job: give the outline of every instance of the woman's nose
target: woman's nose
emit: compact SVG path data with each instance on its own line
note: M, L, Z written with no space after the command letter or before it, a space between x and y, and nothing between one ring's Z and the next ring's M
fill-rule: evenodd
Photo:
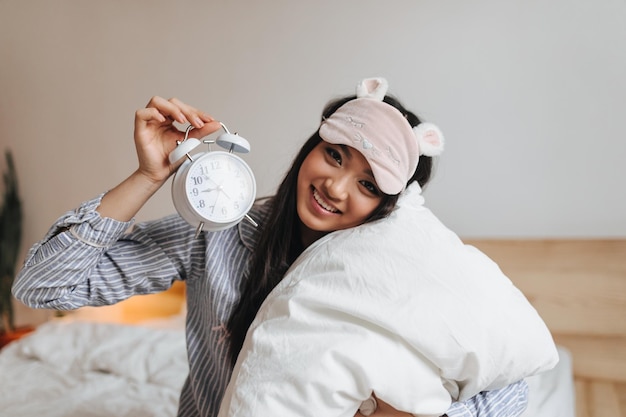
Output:
M348 186L349 186L347 178L344 176L340 176L336 177L330 177L326 179L325 183L328 195L330 199L337 200L342 200L347 198L349 191Z

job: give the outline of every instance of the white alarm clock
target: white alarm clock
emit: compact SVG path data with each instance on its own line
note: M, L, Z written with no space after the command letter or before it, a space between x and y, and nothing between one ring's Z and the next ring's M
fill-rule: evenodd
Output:
M233 152L246 153L250 151L250 146L247 140L236 134L231 134L223 123L224 132L215 140L200 140L188 137L188 133L194 127L188 126L185 137L169 155L170 163L174 163L184 157L188 159L177 169L172 182L172 196L175 208L184 220L197 227L196 236L204 230L211 231L224 230L237 224L245 217L256 226L254 222L247 214L253 205L256 195L256 184L254 175L247 163ZM202 143L209 144L209 151L192 155L188 154ZM210 146L213 142L229 151L211 151Z

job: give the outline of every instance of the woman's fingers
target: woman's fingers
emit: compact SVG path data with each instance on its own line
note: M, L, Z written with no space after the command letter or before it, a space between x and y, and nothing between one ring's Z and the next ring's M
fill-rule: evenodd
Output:
M215 121L212 117L205 113L181 101L176 98L171 98L168 102L172 104L178 108L183 118L190 124L196 128L202 128L205 123ZM178 119L175 120L179 121Z
M174 121L184 125L191 124L192 128L187 136L200 139L213 133L221 128L221 123L209 115L175 98L167 100L158 96L153 96L145 107L136 111L135 124L135 139L143 146L153 143L155 139L166 145L166 152L175 146L176 141L182 140L185 136L185 129L174 125Z
M153 107L149 107L141 109L136 111L136 121L146 122L155 121L159 123L164 123L167 119L159 110Z
M163 98L158 96L153 96L150 100L146 106L146 108L151 108L156 109L159 113L165 117L183 124L189 123L183 111L180 106L176 104L173 100L175 100L179 103L184 104L176 99L167 100Z
M411 417L412 415L408 413L403 412L396 409L389 404L381 400L375 396L377 403L377 407L374 412L370 417Z
M209 121L205 123L202 127L198 129L194 129L189 132L189 137L193 137L199 139L209 135L217 131L222 127L219 121L213 120L214 121Z
M159 96L155 96L150 99L145 109L142 109L137 112L137 119L147 122L154 121L163 123L169 120L170 123L175 121L181 124L191 124L195 129L188 136L198 138L206 136L216 131L220 128L220 123L207 113L201 111L194 107L187 104L176 98L171 98L167 100Z

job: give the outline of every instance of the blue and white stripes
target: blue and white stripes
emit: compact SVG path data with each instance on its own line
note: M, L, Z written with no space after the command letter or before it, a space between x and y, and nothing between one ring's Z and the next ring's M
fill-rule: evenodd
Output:
M453 403L446 414L449 417L485 416L494 417L516 417L521 415L526 410L528 403L528 395L529 387L525 380L521 380L502 389L484 392L464 402Z

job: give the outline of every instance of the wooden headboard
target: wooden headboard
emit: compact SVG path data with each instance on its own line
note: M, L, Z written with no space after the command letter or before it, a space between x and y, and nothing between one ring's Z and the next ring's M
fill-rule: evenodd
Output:
M465 239L466 243L476 246L498 263L503 271L527 297L537 310L550 329L557 344L564 346L572 353L574 375L576 383L577 407L579 416L609 415L614 416L626 415L618 410L626 410L626 239L602 240L576 239L541 240L475 240Z

